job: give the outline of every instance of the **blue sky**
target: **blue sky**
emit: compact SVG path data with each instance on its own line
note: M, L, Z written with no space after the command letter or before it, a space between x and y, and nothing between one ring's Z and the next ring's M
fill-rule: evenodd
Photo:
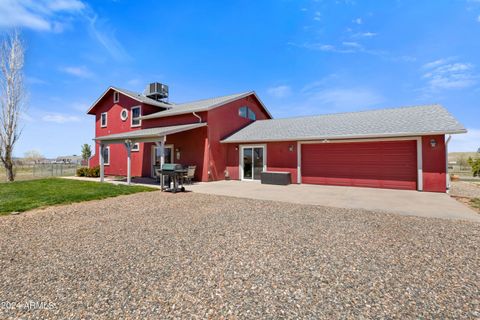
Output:
M23 117L24 131L15 153L19 157L27 150L36 149L48 157L79 153L81 143L91 143L94 135L94 118L84 113L109 85L113 85L141 92L148 82L157 81L169 84L171 101L180 102L252 90L256 90L275 118L434 103L443 103L469 130L470 134L453 136L450 150L459 151L476 150L480 145L480 0L436 1L293 1L158 1L0 0L0 33L15 27L20 28L27 47L25 72L29 94L29 110Z

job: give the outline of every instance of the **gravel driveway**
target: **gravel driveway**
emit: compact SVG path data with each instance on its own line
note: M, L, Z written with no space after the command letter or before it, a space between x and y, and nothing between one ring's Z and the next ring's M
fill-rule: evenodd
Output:
M153 319L178 317L209 318L361 318L480 318L480 224L476 223L402 216L351 209L339 209L188 193L175 195L151 192L33 211L21 215L0 217L0 297L1 303L0 318L116 319L120 318Z
M480 198L480 183L471 182L465 181L452 181L450 193L453 196L472 198Z

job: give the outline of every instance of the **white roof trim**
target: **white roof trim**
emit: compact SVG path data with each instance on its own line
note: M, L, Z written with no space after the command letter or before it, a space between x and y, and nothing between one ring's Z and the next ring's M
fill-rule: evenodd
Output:
M174 107L174 111L169 110L167 114L163 114L165 111L158 112L141 117L142 120L146 119L144 120L159 118L191 113L195 112L199 112L208 111L221 106L229 103L246 97L250 95L254 95L261 105L270 118L273 119L272 115L270 113L266 107L255 92L256 91L252 91L240 95L236 97L217 103L208 107L201 107L194 109L186 110L182 110L181 104L175 108ZM176 108L180 109L175 111Z
M149 138L157 138L177 133L194 129L202 127L207 126L207 123L204 122L200 123L195 123L179 125L163 127L159 127L130 131L97 137L92 140L104 142L121 142L126 139L130 140L134 142L146 142L142 140Z
M244 140L228 140L228 138L222 140L221 142L226 144L230 143L259 142L270 142L293 141L301 141L320 140L324 140L353 139L374 138L380 138L403 137L409 137L422 136L444 134L456 134L467 133L466 128L465 130L451 131L439 131L429 132L407 133L396 133L382 134L374 135L376 134L360 135L353 135L331 136L314 136L293 138L281 139L266 139Z
M150 104L147 102L143 101L137 97L118 89L112 86L109 86L107 90L93 103L89 109L88 108L87 114L89 114L91 110L95 107L100 100L102 100L105 95L111 90L113 90L131 98L141 103L143 103L154 106L159 107L158 105ZM165 105L165 108L172 108L171 106Z

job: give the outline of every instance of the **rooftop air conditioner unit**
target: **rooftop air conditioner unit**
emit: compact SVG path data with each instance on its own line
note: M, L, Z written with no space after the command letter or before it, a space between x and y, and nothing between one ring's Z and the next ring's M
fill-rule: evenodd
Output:
M147 86L145 96L157 100L168 98L169 90L167 85L160 83L156 82L148 84Z

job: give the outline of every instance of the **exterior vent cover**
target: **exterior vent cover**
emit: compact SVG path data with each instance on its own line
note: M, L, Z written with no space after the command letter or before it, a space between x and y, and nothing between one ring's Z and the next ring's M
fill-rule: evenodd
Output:
M168 98L169 90L168 86L164 84L156 82L152 83L150 83L147 87L145 91L145 96L146 96L153 99L158 101L159 100Z

